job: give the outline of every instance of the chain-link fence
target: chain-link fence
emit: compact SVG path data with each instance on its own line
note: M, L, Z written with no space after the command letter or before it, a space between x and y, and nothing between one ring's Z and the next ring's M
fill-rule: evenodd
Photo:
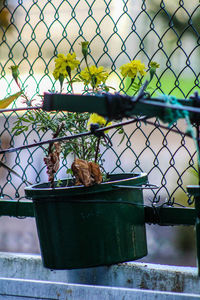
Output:
M119 68L122 64L134 59L140 59L147 67L151 61L157 61L160 65L152 85L151 94L155 96L163 93L173 95L179 98L188 98L194 91L198 91L200 87L199 59L200 41L200 6L199 1L162 1L154 0L150 1L116 0L108 1L104 0L54 1L1 1L0 26L0 69L1 99L18 90L11 76L10 66L14 64L18 65L20 70L20 83L31 99L48 90L58 90L58 84L53 77L54 59L57 54L75 51L81 61L80 68L84 63L81 55L80 46L81 41L89 41L89 58L92 63L107 68L110 74L108 83L113 86L118 87L122 79L119 72ZM146 172L149 177L149 181L158 185L159 190L146 194L147 199L159 199L175 201L183 204L187 204L186 185L190 183L195 183L196 152L193 140L173 131L175 129L181 132L186 130L185 122L180 121L167 130L160 127L158 120L152 120L152 125L140 122L127 126L125 140L119 145L119 134L114 130L109 133L112 138L114 148L102 149L102 157L105 161L104 167L107 172ZM21 179L1 168L1 198L16 198L23 197L24 179L33 183L48 179L43 161L43 150L38 147L3 155L1 159L11 168L21 175ZM28 133L14 137L11 131L18 114L24 114L20 112L1 112L1 149L23 145L49 138L49 133L42 135L37 132L37 128L33 127ZM63 165L58 173L58 178L65 175L65 166L67 162L63 162Z

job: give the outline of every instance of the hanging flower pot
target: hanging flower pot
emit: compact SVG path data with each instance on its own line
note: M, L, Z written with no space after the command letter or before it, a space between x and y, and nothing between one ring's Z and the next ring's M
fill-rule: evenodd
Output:
M42 148L45 154L44 161L47 168L48 183L38 184L25 188L26 197L33 200L38 233L40 242L42 258L45 266L52 269L62 269L81 268L102 265L108 265L137 259L146 255L147 253L142 186L147 180L146 174L118 174L110 175L108 180L104 181L106 171L103 165L103 158L100 165L101 149L108 149L113 147L111 139L107 134L112 127L111 120L120 120L124 117L121 113L122 105L116 115L112 114L113 107L109 107L110 116L105 116L104 105L100 100L98 105L101 115L95 113L94 104L90 107L85 106L84 96L78 106L72 109L68 107L65 113L61 113L65 101L61 103L51 112L52 104L44 97L42 106L43 110L28 110L22 117L18 117L12 130L16 136L34 128L43 135L52 133L52 140L48 140L48 148L43 147L43 142L34 143ZM66 93L76 97L74 82L81 84L88 97L92 95L101 95L115 90L113 86L106 85L109 74L103 66L92 65L88 64L89 42L83 40L81 44L85 67L80 69L81 61L76 58L76 53L72 52L67 54L59 53L55 58L55 67L53 73L54 78L60 82L60 93L54 93L59 97L65 96L64 89L64 81L68 82ZM143 78L146 73L144 64L139 60L134 60L121 67L122 82L130 77L131 82L121 94L129 92L129 96L139 95L139 99L148 85L148 80L143 85ZM75 183L69 180L55 181L55 175L59 169L61 156L67 166L67 171L71 172L75 178ZM118 145L122 144L126 135L122 124L114 124L118 127L119 141ZM32 106L33 102L24 92L23 97L27 107ZM159 64L150 65L151 74L150 82ZM69 155L73 155L74 161L70 168L66 159ZM18 71L13 77L17 85L21 90ZM46 97L52 102L52 92ZM58 109L61 112L55 113ZM18 66L13 69L18 70Z
M70 186L70 180L62 180L62 186L54 188L50 188L49 183L38 184L25 188L26 197L33 200L36 221L43 262L45 267L52 269L65 269L84 268L103 265L108 265L122 262L135 260L144 256L147 254L146 236L144 221L144 209L143 202L142 185L147 182L147 174L138 174L123 173L109 175L109 181L89 187L79 186Z

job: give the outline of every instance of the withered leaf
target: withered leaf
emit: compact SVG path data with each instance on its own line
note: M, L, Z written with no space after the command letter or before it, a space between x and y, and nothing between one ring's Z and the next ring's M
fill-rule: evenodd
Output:
M72 164L71 168L74 176L75 176L76 182L75 180L75 185L83 185L87 187L92 185L96 183L98 183L98 184L102 182L102 177L100 169L98 164L79 159L76 158Z

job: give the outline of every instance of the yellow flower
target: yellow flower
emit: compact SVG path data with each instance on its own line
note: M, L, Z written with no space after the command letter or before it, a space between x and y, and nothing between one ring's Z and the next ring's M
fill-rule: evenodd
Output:
M87 67L83 70L82 70L80 74L80 78L86 85L90 84L94 87L96 87L101 84L104 83L107 79L109 75L107 71L106 73L103 66L97 67L94 65L90 67L89 66L89 71Z
M120 67L121 73L123 77L129 76L131 78L135 78L139 72L141 76L144 76L146 74L145 69L145 65L139 60L134 60L130 62L126 64L125 64Z
M93 124L98 124L100 127L109 126L113 123L112 122L108 122L107 124L107 120L103 117L95 113L91 114L89 119L87 123L87 129L90 130L90 125ZM106 133L110 130L106 130L108 131L103 131Z
M64 54L58 54L56 58L55 59L55 68L53 72L53 75L56 80L59 79L60 75L61 75L65 78L69 75L70 75L69 73L76 68L77 68L80 63L80 61L76 59L76 54L74 53L68 53L66 57Z

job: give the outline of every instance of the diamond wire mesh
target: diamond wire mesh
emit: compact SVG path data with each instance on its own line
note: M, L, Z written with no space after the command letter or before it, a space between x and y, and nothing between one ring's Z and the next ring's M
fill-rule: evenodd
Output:
M153 83L152 96L161 93L172 94L181 98L186 98L200 87L199 61L200 27L199 21L200 11L200 6L198 1L162 1L157 0L147 1L116 0L42 1L19 1L15 4L9 0L0 2L0 17L1 21L0 34L1 38L0 51L1 58L0 65L1 98L15 91L15 86L10 74L9 67L14 64L18 64L21 72L21 84L32 99L38 94L50 89L57 90L58 86L52 76L55 55L68 52L74 50L80 58L80 42L84 40L90 41L90 62L107 67L110 71L110 84L116 86L120 85L121 90L124 86L118 70L120 65L136 58L148 65L151 60L157 61L161 66ZM150 181L160 186L157 192L149 191L146 194L147 199L156 196L155 200L159 198L170 200L174 198L179 202L187 199L185 188L186 184L196 181L193 175L196 160L195 149L192 141L181 134L177 136L170 128L168 131L159 129L159 120L155 120L154 126L147 125L139 122L135 125L126 127L126 136L122 144L118 146L119 136L116 130L110 133L115 147L111 149L102 149L102 160L105 160L105 170L112 172L121 172L143 171L148 173ZM22 179L39 182L47 178L42 158L42 149L36 148L13 154L6 154L2 159L13 169L22 175ZM1 148L24 144L50 137L48 133L41 136L34 127L27 135L23 134L17 138L12 136L11 130L16 117L16 112L1 114ZM1 197L6 198L14 198L23 197L24 182L1 168ZM172 127L181 130L186 128L182 121ZM65 161L57 177L64 175Z

